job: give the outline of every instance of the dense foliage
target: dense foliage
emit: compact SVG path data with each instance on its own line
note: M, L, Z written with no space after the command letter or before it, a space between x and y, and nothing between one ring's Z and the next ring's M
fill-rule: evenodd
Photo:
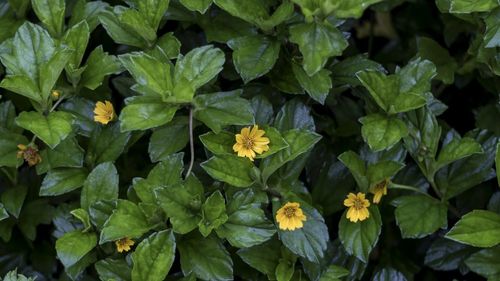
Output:
M249 0L0 0L0 275L6 280L107 280L126 281L198 280L314 280L500 280L500 1L494 0Z

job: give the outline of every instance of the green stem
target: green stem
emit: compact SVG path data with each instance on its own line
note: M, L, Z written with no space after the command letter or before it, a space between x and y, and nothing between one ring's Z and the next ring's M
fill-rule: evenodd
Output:
M189 112L189 130L190 150L190 162L189 167L186 173L186 176L184 177L188 178L192 170L194 163L194 147L193 128L193 111L192 107L190 107Z
M406 185L399 184L393 183L391 182L389 186L390 189L398 189L411 191L423 194L427 196L431 196L429 194L415 187Z

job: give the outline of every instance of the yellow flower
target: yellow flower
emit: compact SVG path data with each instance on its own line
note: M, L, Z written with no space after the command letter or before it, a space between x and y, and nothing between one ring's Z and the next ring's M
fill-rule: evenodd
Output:
M270 150L268 145L270 142L269 138L263 137L266 131L262 130L259 130L258 126L254 125L252 129L249 127L242 128L241 133L235 135L236 142L233 147L234 152L237 152L239 157L248 157L252 162L256 156L256 153L261 154L264 152Z
M365 194L360 192L356 195L353 193L349 193L347 197L344 201L344 205L349 208L348 213L347 211L346 217L352 222L362 221L369 218L369 212L367 208L370 206L369 200L365 199Z
M27 162L30 167L42 162L42 159L38 152L38 148L36 146L32 146L32 145L27 146L23 144L18 144L17 146L19 150L17 152L17 158L22 158Z
M51 93L51 98L54 100L60 99L59 98L61 94L62 93L58 90L53 90Z
M94 121L98 122L105 125L107 124L115 118L115 114L114 110L113 105L111 102L107 101L103 102L99 101L98 103L97 101L94 111Z
M134 241L127 237L115 241L115 244L118 252L122 253L123 252L128 252L135 243Z
M279 224L279 228L283 230L292 230L299 229L303 227L303 222L307 219L302 210L299 203L293 202L288 202L282 207L278 210L276 216L276 220Z
M385 179L378 183L377 183L370 188L370 192L374 194L373 203L377 204L380 202L383 195L387 195L387 188L390 182L390 180L389 179Z

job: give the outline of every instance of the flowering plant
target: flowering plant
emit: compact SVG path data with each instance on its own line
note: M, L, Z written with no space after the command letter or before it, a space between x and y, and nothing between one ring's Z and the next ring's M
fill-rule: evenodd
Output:
M174 280L405 280L500 279L500 1L494 0L173 0L0 0L0 275L6 280L82 280L151 281Z

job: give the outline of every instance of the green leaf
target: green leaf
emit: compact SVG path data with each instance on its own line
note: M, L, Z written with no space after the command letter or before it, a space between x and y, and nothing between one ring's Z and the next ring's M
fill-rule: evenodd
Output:
M175 73L174 75L176 83L184 79L189 82L194 89L197 89L204 85L217 76L218 73L222 70L225 59L224 53L219 48L215 48L211 45L206 45L208 46L199 47L192 50L184 56L179 56L175 66Z
M439 238L433 242L427 251L425 258L425 264L435 270L445 271L449 271L458 269L463 263L466 258L470 256L471 253L475 252L474 248L466 245L442 238Z
M53 170L48 172L44 179L40 188L39 195L42 196L55 196L67 193L78 188L82 186L87 176L87 172L86 169L80 168L64 168Z
M156 162L161 161L168 158L168 156L181 150L185 147L189 140L188 120L185 118L175 118L166 125L153 131L150 140L148 148L149 155L152 162Z
M342 267L334 265L330 265L327 269L321 276L322 277L318 280L321 281L340 281L340 278L344 277L348 275L349 275L349 271L346 269Z
M218 132L220 133L209 132L200 136L199 137L205 148L211 152L216 155L223 155L225 154L230 155L234 155L235 153L232 148L236 141L235 138L235 134L225 131Z
M55 246L57 253L57 257L66 268L68 268L74 265L78 262L87 254L97 245L97 237L95 233L83 233L79 231L75 231L73 232L69 232L65 234L57 240Z
M269 18L268 9L269 4L264 1L258 0L252 0L236 2L229 0L213 0L213 2L223 10L224 10L233 16L240 18L255 25L260 25L263 21L265 19Z
M329 240L328 229L321 214L315 209L305 204L300 204L306 218L306 220L303 227L292 231L279 229L278 231L279 237L283 244L285 246L293 253L315 263L319 263L323 257L326 249L328 240Z
M43 106L48 108L48 101L52 89L64 68L71 54L69 50L63 47L57 48L55 43L46 30L37 25L27 22L17 30L10 47L0 53L0 59L8 71L8 75L1 81L0 86L29 98Z
M274 125L278 130L282 132L293 129L303 129L313 131L316 129L315 122L311 114L311 108L302 103L300 99L296 98L289 101L281 108L276 117L274 121Z
M395 104L397 108L397 112L403 112L399 108L403 107L407 112L406 108L417 106L412 103L418 102L423 97L418 95L430 92L432 79L436 76L436 68L433 63L427 60L423 60L420 58L415 58L397 72L400 78L399 91L401 94Z
M146 53L160 60L160 61L173 59L177 58L180 53L181 44L178 39L174 36L172 32L165 34L158 39L155 46L152 50L147 51Z
M36 229L39 224L50 224L52 220L54 213L54 209L46 200L40 199L28 202L24 205L18 221L18 226L21 231L29 240L33 241L36 237Z
M339 223L339 238L347 253L355 256L363 262L367 262L370 253L375 246L381 233L382 221L377 207L373 205L369 207L370 217L366 220L354 223L349 221L346 217L347 210L343 213Z
M147 179L134 179L134 183L133 187L138 197L143 202L151 204L155 204L157 201L154 190L159 187L175 185L181 183L181 177L184 165L182 160L183 156L183 153L178 153L166 157L149 172Z
M117 15L123 7L119 6L115 6L114 11L108 10L102 11L98 17L100 22L108 34L116 43L128 45L137 47L142 48L146 48L148 44L145 40L138 35L134 30L129 28L122 24Z
M7 101L0 103L0 128L3 128L9 130L13 132L17 132L18 130L17 126L15 124L16 111L14 106L12 102L10 101Z
M117 122L110 125L104 126L97 126L92 133L91 136L89 145L87 149L86 162L89 163L93 163L97 164L105 162L113 162L120 156L129 140L131 136L130 132L126 132L122 133L120 130L120 123Z
M366 165L359 155L352 151L347 151L342 153L338 158L349 170L353 176L358 186L362 191L367 192L369 187L369 182L366 176Z
M86 21L82 21L69 29L68 29L65 34L63 38L63 43L69 48L73 50L67 65L66 66L66 71L70 78L71 82L76 81L74 85L78 84L78 80L80 79L79 75L73 73L77 73L87 46L90 36L90 32L89 27Z
M298 44L304 60L303 65L305 72L310 76L314 75L323 68L330 57L341 55L343 51L348 45L348 44L342 33L335 27L327 23L311 22L313 23L305 23L294 25L290 28L290 41L293 43Z
M323 69L320 70L311 76L306 73L302 68L295 64L292 64L293 73L295 74L295 77L303 89L316 101L323 105L332 87L332 81L330 77L331 72L329 70Z
M126 261L121 259L116 259L106 258L108 259L103 259L95 263L95 268L101 280L127 281L131 280L131 270Z
M476 247L491 247L500 243L500 215L496 214L496 213L484 210L475 210L463 216L445 236L447 238L458 242Z
M142 96L138 96L134 97L126 98L126 107L121 112L119 118L121 122L121 131L123 132L135 130L145 130L163 125L171 121L178 107L164 103L159 99L155 97Z
M371 70L374 71L384 71L384 69L381 65L374 61L370 60L364 55L359 55L355 56L349 57L335 64L328 69L332 72L332 81L334 85L343 85L348 84L352 86L361 86L359 79L356 77L356 73L364 70L365 71Z
M190 175L183 183L171 184L162 186L154 190L159 205L170 218L173 228L176 233L185 234L196 228L201 219L201 209L204 196L203 191L203 187L199 180L194 175Z
M373 151L379 151L390 148L400 141L400 139L408 135L408 130L404 122L400 119L396 117L387 117L377 113L374 113L361 118L359 121L363 124L362 129L362 134L363 138Z
M202 220L198 224L199 230L202 235L206 238L212 231L217 229L228 220L228 215L226 212L225 200L220 191L217 191L207 198L205 202L202 206Z
M6 189L1 195L1 200L6 210L16 218L18 218L24 203L28 190L27 186L17 186L12 188Z
M405 112L419 108L425 105L427 101L421 94L424 93L406 92L399 92L402 90L409 91L413 87L418 87L420 84L415 85L411 84L413 75L414 73L409 74L402 80L399 75L391 75L387 76L379 71L363 71L356 74L361 83L369 92L379 106L386 112L390 114ZM410 72L410 68L408 68L407 72ZM427 83L430 81L424 81Z
M399 197L391 203L396 206L395 215L396 221L401 231L403 238L421 238L431 234L438 230L440 228L447 228L447 206L438 200L429 196L421 195L410 195Z
M370 5L378 3L384 0L338 0L336 1L329 1L331 6L328 6L329 9L333 11L334 15L340 18L360 18L363 14L363 13Z
M280 43L269 37L261 35L252 35L250 36L238 37L227 42L228 46L233 50L233 62L237 71L242 77L244 82L247 83L250 81L262 76L271 70L279 57L280 47Z
M500 47L500 9L497 9L493 11L484 19L486 26L486 31L484 37L485 48L491 48Z
M247 189L245 190L239 191L232 196L227 205L227 212L228 218L226 222L218 228L216 230L218 236L227 239L232 246L240 248L248 248L262 243L270 239L276 232L274 225L267 219L264 212L260 206L262 203L251 189Z
M78 0L74 6L72 12L69 22L68 26L72 26L71 27L84 20L88 23L90 31L93 31L97 26L99 24L98 19L99 14L109 7L109 4L104 2L98 1L92 1L88 2L83 0Z
M46 116L34 111L22 112L16 119L17 125L32 132L40 139L47 144L50 148L54 148L71 133L74 120L73 115L69 113L60 111L56 112L51 112Z
M102 84L105 77L112 74L117 74L121 72L122 68L118 59L114 56L110 55L106 52L104 52L102 46L97 46L90 54L86 62L85 70L82 74L80 82L81 85L89 89L94 90Z
M125 237L134 238L138 238L148 231L152 226L148 224L148 219L139 206L130 201L124 200L118 200L116 208L105 223L100 236L99 244L103 244L107 242L117 240Z
M461 14L463 13L468 14L474 12L487 12L493 9L499 5L498 0L450 0L450 13L456 13Z
M456 138L450 142L446 144L442 150L441 150L437 159L437 170L453 162L458 160L469 156L473 154L483 153L482 146L473 139L468 137L460 139Z
M64 25L65 7L65 0L33 0L31 1L34 12L53 37L60 37L62 34Z
M496 161L496 171L498 184L500 187L500 141L497 145L496 152L495 163Z
M90 138L92 132L96 127L100 127L97 122L93 120L94 115L93 111L95 107L95 102L83 98L77 97L73 97L60 104L58 108L62 111L68 112L75 116L75 120L74 124L76 128L75 127L75 131L79 134Z
M497 138L492 136L486 136L484 131L478 134L475 138L477 142L481 143L484 153L472 155L466 158L454 162L444 167L437 172L435 176L435 181L437 186L446 200L447 199L454 197L467 190L483 182L491 179L495 177L495 172L492 167L495 159L495 151L497 142Z
M208 9L212 3L212 0L180 0L180 4L181 3L187 8L192 11L197 11L202 14L204 14Z
M164 230L153 234L139 244L131 256L133 261L132 278L133 281L161 281L165 279L173 263L175 256L175 250L176 246L175 242L175 238L171 230Z
M500 268L499 264L500 260L500 247L493 247L495 248L484 249L478 252L471 255L465 262L468 268L469 268L474 272L491 280L499 280L497 279L500 275Z
M383 160L373 164L369 164L366 173L368 179L371 186L389 178L389 179L396 175L399 171L405 167L405 165L399 162L387 160Z
M229 92L221 92L201 95L197 95L194 99L195 108L194 113L195 118L203 122L216 133L220 132L224 126L231 125L248 125L254 123L253 110L248 100L239 97L241 90L236 90Z
M78 209L72 210L70 213L82 223L84 228L82 231L83 232L87 232L91 229L90 218L88 212L85 210L80 208Z
M42 174L52 169L64 167L79 168L83 166L84 151L79 145L76 139L71 137L67 138L60 143L53 149L48 148L41 151L40 154L42 161L36 165L37 173Z
M282 136L289 145L290 146L271 156L266 158L261 162L261 166L262 176L265 181L277 170L288 162L289 162L308 151L321 139L321 136L313 132L309 131L296 129L291 130L287 131Z
M449 53L446 49L442 47L435 41L429 38L425 37L420 37L417 39L418 51L418 55L423 59L430 60L436 67L437 74L436 79L440 80L444 83L448 84L452 84L454 82L454 78L455 72L458 67L457 63L453 57Z
M16 167L22 163L22 159L19 159L17 156L18 149L17 144L27 144L28 142L27 138L22 135L13 133L3 128L0 128L0 133L2 136L0 139L0 167Z
M195 274L198 278L205 280L233 280L233 263L229 254L220 240L215 236L213 235L203 238L199 233L193 232L182 237L177 243L180 254L180 259L182 271L185 275L191 272Z
M0 221L1 221L8 218L9 216L8 212L7 211L2 203L0 203Z
M150 27L156 31L157 30L162 19L164 15L168 8L170 1L168 0L150 0L144 1L130 0L135 3L137 8L139 11L149 24Z
M275 270L281 258L281 243L276 239L272 239L264 243L248 248L242 248L237 251L238 256L246 263L257 270L267 275L270 280L275 279Z
M254 166L250 160L246 158L239 157L235 155L219 155L213 157L206 161L201 164L202 168L212 177L217 180L222 181L234 186L239 187L247 187L253 184L255 180L251 177L251 173Z
M95 167L85 180L81 193L80 202L82 208L88 211L90 204L99 200L111 200L118 199L119 185L119 178L118 173L115 166L110 162L104 162Z
M295 268L294 269L295 264L290 261L283 259L282 258L279 262L277 268L276 266L275 274L277 281L290 281L294 274Z
M123 65L129 72L141 88L142 89L141 93L148 95L150 92L153 96L157 95L163 99L163 100L172 95L173 85L171 74L171 65L167 63L164 63L153 57L141 52L135 52L119 56L119 59Z

